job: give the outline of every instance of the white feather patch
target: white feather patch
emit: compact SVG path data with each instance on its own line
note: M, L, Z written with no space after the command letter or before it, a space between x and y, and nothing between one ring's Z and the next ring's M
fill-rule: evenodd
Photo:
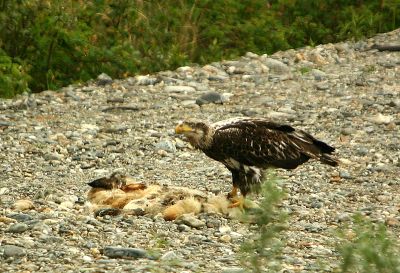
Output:
M224 160L225 165L231 168L238 169L239 169L241 164L236 160L232 158L228 158Z
M236 118L232 118L225 120L219 121L212 124L212 128L213 127L216 129L232 124L237 123L235 122L241 121L252 120L251 118L245 117L234 117Z

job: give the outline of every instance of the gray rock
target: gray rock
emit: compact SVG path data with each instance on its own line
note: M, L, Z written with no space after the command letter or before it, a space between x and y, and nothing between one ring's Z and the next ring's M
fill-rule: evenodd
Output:
M184 224L180 224L177 226L177 230L181 232L186 232L191 230L192 229L188 226Z
M122 125L115 125L117 126L112 126L104 128L102 128L101 127L100 132L109 133L119 133L126 132L129 128L128 126ZM96 132L95 134L97 134Z
M319 233L325 229L325 228L327 228L322 225L318 223L309 223L311 224L306 224L305 226L305 230L309 232L315 233Z
M107 256L111 258L116 258L133 259L144 258L148 258L152 259L153 257L148 254L148 252L142 249L136 248L126 248L110 246L106 246L103 250L103 255Z
M351 220L351 216L350 214L345 212L346 213L340 213L335 217L335 221L338 222L347 222Z
M204 227L206 224L205 222L200 220L194 216L189 214L184 214L175 220L178 224L184 224L191 227L198 228Z
M288 66L284 63L278 60L266 57L263 61L266 66L270 69L271 73L282 74L286 74L290 72L290 70Z
M55 152L50 152L52 153L47 153L44 155L44 159L47 161L49 161L58 160L58 161L62 159L62 155L59 154Z
M21 257L26 256L26 250L23 248L18 246L12 245L2 245L4 246L0 246L0 257L2 256L6 258L11 257Z
M320 70L316 69L312 69L311 72L315 79L315 80L320 81L325 79L326 77L326 73Z
M14 124L14 123L6 121L0 121L0 127L7 127L15 125Z
M221 225L221 221L217 219L206 219L206 223L207 227L212 228L216 228L216 229L220 227Z
M340 171L339 174L340 177L344 179L353 179L353 178L349 172L345 171Z
M140 75L135 77L135 80L138 85L153 85L159 82L159 79L155 77L152 77L148 75Z
M155 149L157 150L161 150L172 153L175 153L177 149L176 148L175 144L172 141L168 140L162 140L155 145Z
M400 99L393 99L395 100L391 100L388 105L391 107L400 107Z
M33 217L31 215L22 213L16 213L14 214L8 214L7 217L17 220L18 222L22 222L29 221L33 220Z
M209 77L208 75L208 80L213 81L217 81L222 82L227 80L228 78L229 80L229 77L221 75L210 75Z
M179 258L174 251L169 251L165 253L160 257L160 260L165 261L175 261L179 259Z
M18 223L11 225L7 230L7 232L14 233L22 233L29 229L29 226L27 224L23 223Z
M196 99L196 104L201 105L210 103L221 104L229 100L225 97L224 96L217 92L208 92L198 97L200 98Z
M341 130L341 134L346 135L351 135L355 133L355 129L351 128L344 128Z
M364 147L357 147L355 150L356 154L359 156L364 156L368 154L369 152L368 148Z
M108 75L104 73L101 73L97 78L97 84L100 85L104 85L111 84L113 82L112 78Z
M331 87L330 86L328 82L321 82L319 83L318 83L314 86L319 90L327 90Z
M81 101L81 98L77 95L76 94L72 89L73 88L69 89L69 87L65 92L65 96L68 97L69 97L76 101Z

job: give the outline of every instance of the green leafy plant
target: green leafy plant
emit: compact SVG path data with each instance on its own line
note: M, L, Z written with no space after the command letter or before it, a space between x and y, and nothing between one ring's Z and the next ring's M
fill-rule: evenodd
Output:
M354 218L354 223L352 227L341 230L339 237L342 240L338 247L338 250L342 258L342 262L340 268L340 272L381 273L393 273L400 272L400 245L398 239L389 232L384 224L378 224L371 221L360 215L356 215Z
M0 49L0 96L7 98L11 98L18 94L25 92L29 92L28 84L31 78L25 69L29 68L22 64L15 61L10 57L6 55L4 51Z
M279 272L280 266L279 257L281 253L282 247L285 243L285 239L282 233L287 227L286 222L287 216L279 207L280 204L284 196L284 192L279 188L279 179L274 175L269 173L265 182L262 187L261 191L263 198L258 209L257 209L247 216L255 221L254 224L254 235L242 245L241 252L241 258L242 264L253 272Z
M119 78L140 73L147 73L176 68L180 66L195 63L203 64L221 60L235 58L249 51L260 54L347 39L355 39L394 29L400 26L398 0L377 1L373 0L356 1L336 0L269 0L240 1L236 0L219 1L179 0L154 1L130 0L17 0L0 0L0 40L1 56L7 56L12 65L0 64L2 67L0 96L11 96L23 92L28 88L34 92L50 89L57 89L72 83L92 79L104 72L114 78Z

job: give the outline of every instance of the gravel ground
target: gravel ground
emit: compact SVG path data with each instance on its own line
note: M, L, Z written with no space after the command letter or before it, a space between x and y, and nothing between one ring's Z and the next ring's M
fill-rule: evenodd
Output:
M205 226L198 228L167 222L160 218L125 216L94 218L86 203L87 182L120 169L143 182L186 186L206 191L228 191L230 187L230 174L222 165L191 149L173 131L176 124L184 118L193 117L215 121L238 116L268 117L304 129L337 148L337 153L344 163L337 169L314 162L310 162L292 171L276 170L283 179L287 195L283 206L290 212L288 238L282 259L285 272L317 272L320 260L328 264L326 271L332 271L338 262L332 230L349 221L352 214L361 212L377 222L384 222L398 237L400 224L399 206L400 162L400 52L368 50L375 43L400 43L400 29L362 41L323 45L259 56L250 52L237 60L217 62L201 67L182 67L177 70L113 81L106 74L84 85L66 87L56 92L47 91L10 100L0 100L0 202L2 209L0 217L0 272L242 272L236 254L249 232L248 225L216 215L199 215ZM112 247L135 248L126 250L118 251Z

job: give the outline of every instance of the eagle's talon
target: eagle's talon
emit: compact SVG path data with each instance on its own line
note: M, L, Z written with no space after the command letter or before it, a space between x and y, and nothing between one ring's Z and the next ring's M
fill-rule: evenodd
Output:
M236 195L232 195L232 193L230 192L228 193L227 194L227 199L231 200L236 197L238 196Z
M232 199L236 198L238 196L238 192L237 187L233 186L232 190L227 195L227 199L231 200Z
M236 207L240 209L242 211L244 211L245 205L245 200L243 196L239 196L237 197L232 199L232 203L227 207L230 208L236 208Z

